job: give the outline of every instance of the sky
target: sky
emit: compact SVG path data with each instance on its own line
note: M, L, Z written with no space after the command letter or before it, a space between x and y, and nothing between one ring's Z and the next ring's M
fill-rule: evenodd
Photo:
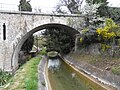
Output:
M54 8L58 1L59 0L31 0L30 3L31 4L33 9L35 8L38 9L42 9L42 10L47 12L48 9L48 11ZM19 1L21 0L0 0L0 11L1 9L4 10L5 9L10 10L8 9L14 10L15 8L15 12L18 8L16 7L19 5ZM28 1L30 0L25 0Z
M31 0L30 2L32 6L32 7L35 11L34 7L35 9L36 7L36 11L39 9L43 10L41 11L49 12L54 9L55 5L57 4L59 0ZM17 5L19 5L19 1L21 0L0 0L0 10L9 10L9 9L13 10L17 10ZM110 6L115 6L120 7L120 0L106 0L108 1Z

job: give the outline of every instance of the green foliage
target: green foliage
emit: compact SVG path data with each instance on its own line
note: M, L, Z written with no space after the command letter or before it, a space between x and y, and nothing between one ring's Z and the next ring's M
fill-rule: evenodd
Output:
M97 34L103 37L101 38L103 39L110 39L116 36L114 32L109 32L109 31L108 27L104 27L103 29L99 28L96 30Z
M98 37L94 29L92 29L90 30L85 28L85 29L82 30L81 33L80 41L81 45L85 45L83 46L90 45L92 43L97 43L98 42L97 38L98 40Z
M38 65L41 59L41 55L38 55L38 56L31 59L16 71L15 75L11 78L9 82L11 84L7 87L3 89L5 90L37 90L38 88Z
M118 7L109 7L107 12L109 13L105 16L112 18L116 23L120 23L120 19L119 21L120 17L120 8Z
M116 67L118 66L114 67L112 67L112 72L117 75L120 75L120 66Z
M80 38L80 43L84 42L83 41L83 38Z
M93 4L92 5L96 4L100 4L100 5L97 9L96 15L98 15L102 17L104 16L108 16L108 12L106 11L108 11L108 7L107 4L108 4L107 0L86 0L86 1L89 5Z
M92 4L105 3L108 1L106 0L86 0L87 3Z
M119 21L120 15L119 16L120 12L120 8L118 7L109 7L103 4L99 7L101 8L98 8L98 12L99 10L98 14L102 17L104 17L108 18L108 17L113 19L115 22L120 23L120 19Z
M64 29L63 29L55 27L53 27L48 29L42 34L45 35L46 41L45 47L46 47L48 52L51 51L56 51L60 53L65 54L69 53L74 46L74 41L75 39L73 35L72 36L70 32L72 32Z
M25 42L21 48L22 51L26 51L27 53L32 50L32 49L34 42L34 36L30 36Z
M81 31L80 42L80 46L82 49L83 45L85 47L91 44L96 43L101 43L101 47L102 51L104 51L108 49L111 49L111 44L115 44L118 45L119 43L117 39L115 38L120 36L119 34L120 30L120 28L113 20L108 18L109 19L106 19L104 27L99 28L94 30L95 29L85 29Z
M19 7L19 11L30 11L31 13L32 9L32 8L29 2L29 1L24 0L20 0L20 3L18 7Z
M103 41L113 39L116 35L117 37L117 32L119 28L120 27L116 24L115 23L112 19L106 19L105 24L106 25L102 28L98 28L96 31L96 32L102 40L105 40Z
M111 48L111 46L105 44L101 44L101 47L103 52L106 51L106 50Z
M38 86L38 76L37 69L39 61L39 58L34 58L30 61L31 63L29 65L29 69L26 71L29 73L26 74L25 83L26 90L37 90ZM33 60L33 61L32 62L32 60Z
M11 77L13 75L9 74L11 73L5 72L0 69L0 86L5 85Z
M43 47L41 51L40 52L41 55L46 55L47 54L46 49L47 51L46 47Z

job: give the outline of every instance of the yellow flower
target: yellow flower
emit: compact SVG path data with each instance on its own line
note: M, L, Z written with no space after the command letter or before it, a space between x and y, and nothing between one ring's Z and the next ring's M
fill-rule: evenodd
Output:
M82 43L83 39L81 37L80 39L80 43Z

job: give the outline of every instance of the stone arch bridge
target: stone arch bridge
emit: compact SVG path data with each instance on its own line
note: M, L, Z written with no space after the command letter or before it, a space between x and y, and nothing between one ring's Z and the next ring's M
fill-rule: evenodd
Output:
M42 29L44 29L51 26L61 27L63 28L75 30L73 31L74 33L76 30L80 30L80 29L84 23L85 20L84 16L76 15L61 15L43 14L39 13L25 12L16 12L4 11L0 11L0 69L4 69L5 71L9 71L16 70L18 66L18 52L19 52L21 47L27 38L34 33ZM6 40L4 40L3 35L3 31L6 30Z

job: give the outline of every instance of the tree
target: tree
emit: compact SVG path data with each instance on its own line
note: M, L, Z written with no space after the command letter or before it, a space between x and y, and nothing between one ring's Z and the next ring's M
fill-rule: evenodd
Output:
M86 2L93 5L96 4L100 3L100 5L97 9L97 10L96 14L100 16L100 17L113 18L111 19L118 23L120 23L120 14L119 16L120 12L120 8L118 7L109 7L108 4L107 0L86 0Z
M86 2L89 6L96 5L100 5L97 7L96 14L97 15L103 16L107 14L108 7L107 4L108 4L107 0L86 0Z
M34 36L30 36L25 42L22 46L21 49L22 51L26 51L28 54L30 50L31 52L34 42Z
M118 7L108 7L107 12L107 14L103 16L106 16L104 17L110 18L116 22L116 23L120 23L120 8Z
M83 0L60 0L60 3L57 6L56 10L58 13L67 13L70 12L71 14L78 14L82 12L80 10L81 9L81 6L83 2ZM67 8L67 11L62 10L62 8ZM69 11L67 12L67 11Z
M32 8L29 2L31 1L21 0L20 1L20 3L18 7L19 7L19 11L30 11L31 13L32 9Z
M46 44L44 45L47 49L47 51L56 51L62 54L66 54L70 52L74 46L75 37L69 33L70 31L69 32L66 30L62 28L52 27L47 29L46 30L43 34L44 35L45 35L46 40Z
M108 3L107 0L86 0L86 3L93 4L106 3Z

